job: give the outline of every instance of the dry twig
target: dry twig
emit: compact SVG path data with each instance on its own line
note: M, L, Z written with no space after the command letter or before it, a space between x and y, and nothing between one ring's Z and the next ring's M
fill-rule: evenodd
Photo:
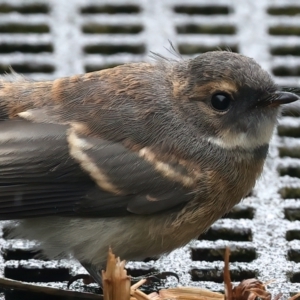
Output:
M127 276L127 272L125 268L126 261L120 261L120 257L116 258L112 252L109 248L106 271L102 271L103 288L103 292L104 300L130 300L131 281L129 276Z

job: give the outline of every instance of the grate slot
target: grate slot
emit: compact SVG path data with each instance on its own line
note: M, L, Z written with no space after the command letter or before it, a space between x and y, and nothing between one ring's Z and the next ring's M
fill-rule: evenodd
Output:
M270 52L271 52L272 55L277 56L285 56L287 55L300 56L300 46L280 46L276 47L272 47Z
M293 283L300 283L300 272L296 272L295 274L294 272L290 278L290 281Z
M159 273L159 272L156 268L148 267L145 267L141 268L128 268L127 270L127 274L130 276L135 277L146 276L152 273Z
M179 5L174 7L174 12L181 14L196 15L228 15L231 11L229 7L227 6L189 6Z
M235 27L231 25L214 25L216 26L208 25L187 24L183 25L180 25L176 26L177 33L180 34L210 34L214 35L218 34L225 35L233 35L237 32L236 31Z
M281 26L273 26L269 28L269 33L270 35L281 36L281 35L286 36L290 36L294 35L299 36L300 34L300 27L296 26L285 26L279 25Z
M300 126L283 126L279 125L277 128L277 131L279 136L283 136L299 138L300 136Z
M34 24L16 23L8 23L4 24L0 24L0 33L15 34L20 33L24 34L37 33L49 33L50 31L50 29L48 25L44 24Z
M222 283L223 281L223 270L215 269L192 269L191 271L191 275L192 281L212 281L218 283ZM245 270L239 269L241 270L230 270L230 273L232 281L238 282L244 280L244 279L253 278L258 276L258 273L254 271L250 270Z
M281 114L284 118L284 116L293 117L300 117L300 112L299 108L295 107L291 107L289 106L282 110ZM296 93L300 90L297 88L291 88L286 91L296 92Z
M49 6L41 3L34 3L29 5L28 4L22 5L16 5L4 4L0 4L0 13L8 13L17 12L23 14L47 14L49 11Z
M223 261L224 259L225 248L217 248L213 247L215 248L202 249L204 248L191 248L192 260L195 261L206 261L210 262L219 261ZM235 248L231 250L230 257L230 261L233 262L251 262L256 259L257 256L254 248L249 248L235 247Z
M300 178L300 166L298 167L288 166L290 167L280 168L279 167L279 172L280 176L287 176L285 175L296 178ZM283 191L283 195L284 194L287 192Z
M298 147L286 147L282 146L278 148L279 152L279 156L281 157L285 157L300 158L300 148Z
M253 207L246 207L236 206L227 214L223 216L223 218L234 219L253 219L255 211Z
M290 221L299 221L300 219L300 209L298 208L285 208L284 211L285 218Z
M83 33L90 34L137 34L143 31L143 26L139 25L130 25L126 24L120 25L104 25L93 23L87 23L89 24L85 24L82 28Z
M136 14L140 12L141 10L139 6L135 5L105 5L101 6L97 5L91 5L82 8L81 11L82 14Z
M251 229L245 228L236 228L238 227L231 228L215 227L211 227L207 232L201 235L198 239L201 240L207 240L214 241L219 240L240 241L252 241L252 233Z
M299 263L300 261L300 250L298 249L291 249L288 251L288 255L287 255L289 260L292 261Z
M214 51L222 49L223 50L228 50L228 49L232 52L238 53L238 46L236 45L230 45L232 46L226 45L227 46L220 44L222 45L214 46L208 46L197 44L179 44L178 46L178 50L180 54L187 55L189 55L203 53L210 51Z
M298 6L285 6L281 7L271 7L267 9L268 14L275 16L287 15L288 16L295 16L299 14L300 14L300 7Z
M158 257L148 257L144 259L143 262L147 263L148 262L153 261L157 261L158 259Z
M85 67L85 71L88 72L92 72L106 69L115 67L119 65L120 64L109 64L107 65L101 65L103 66L97 65L99 66L95 65L86 65Z
M4 276L11 279L18 280L26 282L45 282L66 281L70 279L70 277L69 270L65 268L35 268L22 266L14 267L9 266L5 266L4 272Z
M273 67L272 71L275 76L290 77L296 76L300 76L300 67L292 67L278 66L274 68Z
M300 240L300 230L288 230L286 233L286 240L289 241L296 240Z
M85 46L84 49L85 53L90 54L101 54L110 55L120 53L124 53L141 54L145 53L145 46L143 45L125 45L119 44L121 45L115 45L104 44L100 45L93 45Z
M291 199L300 198L300 188L290 187L286 187L281 189L280 190L279 192L283 199Z
M15 72L20 73L25 73L23 74L32 73L53 73L55 69L54 68L52 65L44 64L26 63L25 64L21 64L1 65L0 63L0 74L10 73L10 66Z
M30 53L38 53L47 52L51 53L53 52L53 48L52 44L35 44L37 45L31 44L27 44L5 43L1 43L0 46L0 53L11 53L15 52Z
M2 249L2 254L5 261L14 260L25 260L34 259L38 256L36 255L40 256L41 252L35 249L19 249L15 248L5 249L6 248Z

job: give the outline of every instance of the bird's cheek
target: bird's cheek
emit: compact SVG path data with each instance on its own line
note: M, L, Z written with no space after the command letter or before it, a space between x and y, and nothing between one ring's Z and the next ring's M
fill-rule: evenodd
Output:
M235 129L236 129L237 134L247 134L245 133L249 132L249 123L247 122L241 121L243 122L239 122L236 127Z

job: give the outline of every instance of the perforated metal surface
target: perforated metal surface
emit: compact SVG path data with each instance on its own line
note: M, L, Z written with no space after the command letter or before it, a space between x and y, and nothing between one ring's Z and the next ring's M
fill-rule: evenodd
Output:
M35 79L50 79L114 66L125 62L148 60L149 50L168 56L172 55L163 47L169 48L168 40L172 41L183 56L191 56L220 47L231 49L254 58L273 75L279 85L287 87L300 87L300 4L298 0L234 0L139 0L97 0L48 1L38 0L0 0L0 73L7 71L9 64L18 72ZM135 274L143 274L150 270L175 271L180 277L180 284L204 287L219 291L223 290L221 271L223 267L223 250L228 244L232 249L231 264L233 280L237 281L254 276L264 281L275 280L268 286L274 295L282 291L286 297L300 290L300 119L300 105L296 104L285 111L278 129L278 135L274 136L264 174L250 197L244 200L232 213L212 226L206 235L167 256L155 261L132 263L128 264ZM70 274L83 271L76 263L67 261L51 261L35 260L29 250L34 248L34 244L24 241L7 240L3 237L0 242L4 250L0 263L4 275L10 278L43 284L48 283L65 288ZM24 294L6 292L5 299L24 299ZM174 279L168 279L165 286L177 284ZM81 284L77 283L74 288L80 289Z

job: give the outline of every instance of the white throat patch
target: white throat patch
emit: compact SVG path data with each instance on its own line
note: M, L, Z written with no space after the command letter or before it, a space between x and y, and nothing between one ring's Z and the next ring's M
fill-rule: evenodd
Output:
M251 133L242 133L234 134L229 131L223 133L222 136L216 137L208 137L207 141L220 147L227 149L233 149L239 147L245 149L250 150L269 143L273 134L274 126L273 121L269 120L264 122L260 127L259 134L255 135Z

